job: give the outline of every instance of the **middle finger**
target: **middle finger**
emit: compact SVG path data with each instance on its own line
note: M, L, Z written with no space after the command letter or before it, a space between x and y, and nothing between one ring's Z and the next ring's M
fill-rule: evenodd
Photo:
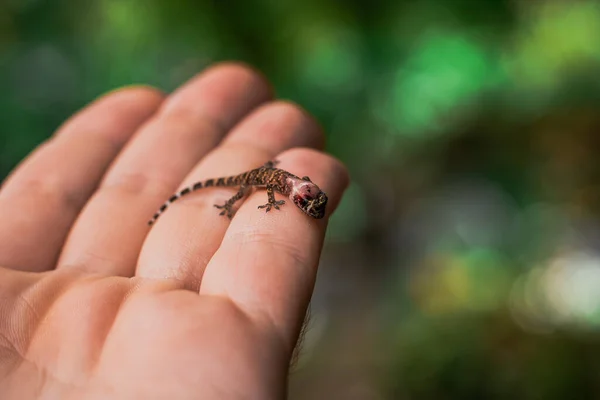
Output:
M97 192L88 203L73 227L59 261L59 267L77 265L96 272L126 276L132 276L143 240L148 232L147 219L166 196L171 193L195 164L218 143L231 127L253 108L270 98L270 89L262 77L244 66L226 64L209 69L185 85L167 99L157 116L138 132L110 169Z

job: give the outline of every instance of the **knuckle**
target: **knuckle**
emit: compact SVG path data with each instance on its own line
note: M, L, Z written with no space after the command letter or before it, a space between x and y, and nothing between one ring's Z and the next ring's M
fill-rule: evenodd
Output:
M153 126L160 130L167 131L177 131L190 132L195 135L200 133L206 136L214 135L219 136L226 132L228 128L224 122L208 116L204 114L199 114L185 108L175 107L176 108L166 109L162 111L154 122ZM194 126L194 130L189 128Z
M42 177L35 177L13 181L9 191L5 191L4 194L7 199L19 199L20 202L25 202L32 201L42 203L52 204L71 209L79 209L85 200L86 196L85 194L71 187L66 183L62 177L56 174L49 174Z
M136 197L141 195L159 198L166 200L175 189L171 181L167 177L151 176L142 172L130 172L128 173L122 173L114 175L103 181L94 195L95 198L106 196L119 198Z

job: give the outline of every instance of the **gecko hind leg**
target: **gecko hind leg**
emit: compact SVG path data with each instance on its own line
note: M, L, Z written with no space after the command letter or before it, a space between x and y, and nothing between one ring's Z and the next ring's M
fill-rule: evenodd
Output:
M278 206L285 204L285 201L283 200L276 201L275 198L274 193L274 189L272 185L267 185L266 189L267 191L268 199L268 203L257 207L260 209L265 208L266 208L266 213L270 211L272 207L278 210L281 208Z
M219 215L226 215L230 220L235 213L233 210L233 205L239 200L245 196L247 190L246 186L241 186L237 193L228 200L222 205L215 204L214 207L222 210Z

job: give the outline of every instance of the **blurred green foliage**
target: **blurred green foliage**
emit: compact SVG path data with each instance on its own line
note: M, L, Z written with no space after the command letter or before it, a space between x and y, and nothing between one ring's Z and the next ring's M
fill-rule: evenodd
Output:
M532 399L599 398L598 331L600 327L600 165L597 161L600 150L600 5L594 1L392 1L329 1L104 0L83 3L64 0L8 0L0 4L0 174L6 175L32 148L50 135L68 116L105 91L133 83L146 83L169 92L211 63L229 59L242 60L261 70L273 83L278 95L301 104L320 119L327 131L328 150L346 162L354 179L347 195L333 219L323 262L332 272L321 277L316 294L316 321L329 320L308 342L304 364L310 371L294 376L291 387L293 398L507 398ZM318 300L333 291L332 300Z

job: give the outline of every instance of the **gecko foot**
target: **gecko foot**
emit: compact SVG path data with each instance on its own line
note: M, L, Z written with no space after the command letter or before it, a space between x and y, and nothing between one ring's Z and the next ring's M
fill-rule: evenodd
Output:
M280 200L278 201L270 202L266 204L257 207L260 209L265 208L266 208L266 212L268 212L271 210L271 206L272 207L278 210L280 209L279 205L281 205L285 204L285 201L284 200Z
M230 219L233 217L234 213L234 212L232 209L232 205L228 203L223 204L225 205L219 205L215 204L214 207L215 207L222 210L219 215L225 215Z

